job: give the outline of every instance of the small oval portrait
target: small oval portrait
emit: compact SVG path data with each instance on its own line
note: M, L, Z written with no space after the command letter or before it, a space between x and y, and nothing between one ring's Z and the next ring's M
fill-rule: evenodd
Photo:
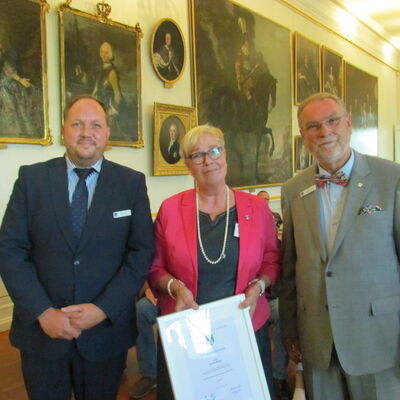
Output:
M157 74L161 80L167 83L172 83L178 80L182 76L185 65L185 47L182 33L176 22L171 19L163 19L158 23L153 32L151 44L151 54L153 66Z
M180 154L180 142L185 133L185 128L181 120L175 115L172 115L165 119L161 127L159 139L160 143L159 142L161 153L166 162L170 164L175 164L181 159Z

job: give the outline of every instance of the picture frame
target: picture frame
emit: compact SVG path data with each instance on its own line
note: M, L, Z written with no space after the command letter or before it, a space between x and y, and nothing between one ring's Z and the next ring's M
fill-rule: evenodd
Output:
M0 23L2 30L2 35L0 43L0 93L1 102L0 109L0 143L12 143L39 144L45 146L51 145L53 141L49 126L48 109L47 56L46 33L46 14L50 8L46 0L3 0L0 9Z
M294 33L295 40L295 97L295 104L298 105L309 96L313 94L321 91L321 73L320 50L321 45L309 39L297 32Z
M377 77L370 74L345 61L345 102L347 110L352 115L352 124L351 147L360 152L371 155L378 156L378 98L379 82Z
M221 129L224 134L228 168L226 180L229 186L241 189L278 185L290 178L293 172L292 100L292 40L290 30L230 0L215 0L211 8L208 2L200 0L190 0L191 21L193 84L193 103L196 107L200 124L208 123Z
M195 108L159 103L154 103L154 157L153 172L155 176L164 175L184 175L189 173L184 161L180 155L180 142L185 134L192 128L196 126L196 113Z
M238 307L245 298L245 294L240 294L201 305L198 310L190 309L158 317L157 322L175 399L195 400L200 399L260 399L267 400L271 399L262 364L249 311Z
M164 18L159 21L153 31L151 41L151 58L153 67L158 77L164 82L164 86L169 88L182 77L185 68L186 60L186 51L184 37L182 32L177 22L170 18Z
M344 67L343 56L328 48L323 45L321 50L322 66L322 91L333 94L343 99L343 95Z
M296 135L295 138L295 146L294 150L295 154L294 160L295 158L295 172L298 172L307 168L312 164L312 156L305 146L303 141L303 137L300 135Z
M93 15L70 7L68 3L63 3L58 8L60 27L61 98L61 106L63 110L72 97L84 94L89 94L95 96L105 104L108 110L108 116L111 133L108 144L112 146L143 147L144 143L142 130L141 109L141 44L142 32L138 22L135 27L113 21L103 14Z

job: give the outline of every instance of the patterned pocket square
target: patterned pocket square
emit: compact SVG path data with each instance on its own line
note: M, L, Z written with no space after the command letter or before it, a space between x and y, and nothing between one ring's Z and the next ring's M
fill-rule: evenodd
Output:
M364 215L371 214L382 211L382 209L379 205L373 204L369 204L365 206L360 208L358 214L359 215Z

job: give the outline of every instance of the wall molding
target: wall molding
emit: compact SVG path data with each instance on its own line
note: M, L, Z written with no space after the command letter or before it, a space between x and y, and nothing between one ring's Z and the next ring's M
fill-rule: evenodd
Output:
M2 296L4 297L0 297L0 332L6 331L10 329L12 318L13 308L13 304L10 297L8 296Z

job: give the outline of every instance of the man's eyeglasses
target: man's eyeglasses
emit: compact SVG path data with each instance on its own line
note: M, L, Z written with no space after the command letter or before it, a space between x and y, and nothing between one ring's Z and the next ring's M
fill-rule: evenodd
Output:
M223 150L224 152L224 147L222 146L217 146L219 147L214 147L208 151L206 152L196 152L188 156L189 160L190 158L194 164L200 164L204 163L206 154L211 160L215 160L219 159L222 154Z
M347 116L348 114L347 113L340 116L333 116L329 118L319 122L317 121L313 121L305 124L305 126L304 130L308 132L313 133L319 131L322 127L324 125L328 127L333 127L338 126L342 119L342 118Z

